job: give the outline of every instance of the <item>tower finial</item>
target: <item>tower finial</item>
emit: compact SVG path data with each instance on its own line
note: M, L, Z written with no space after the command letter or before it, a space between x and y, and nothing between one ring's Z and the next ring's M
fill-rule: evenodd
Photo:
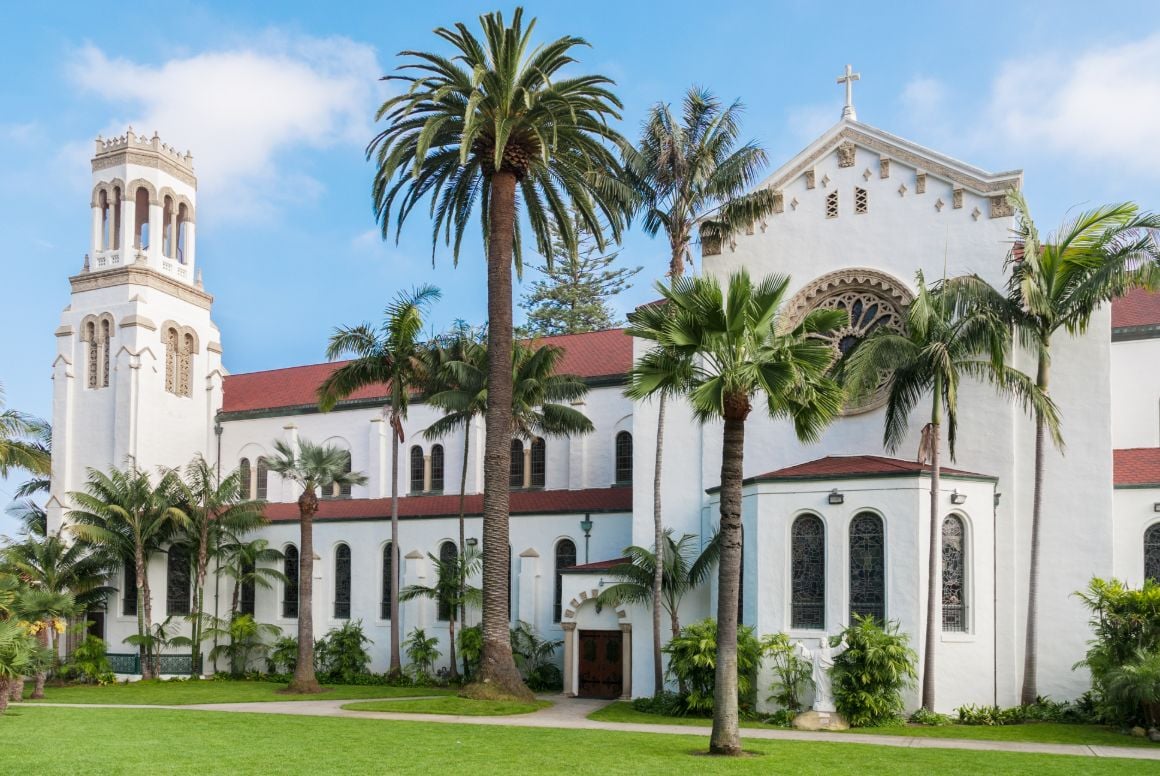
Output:
M853 72L852 65L846 64L844 75L837 78L837 84L845 84L845 104L842 113L842 118L857 121L857 116L853 103L852 92L853 82L861 79L860 73Z

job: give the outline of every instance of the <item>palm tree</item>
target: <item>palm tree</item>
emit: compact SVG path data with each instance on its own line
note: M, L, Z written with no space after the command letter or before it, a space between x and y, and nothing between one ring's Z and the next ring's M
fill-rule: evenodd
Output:
M1160 254L1155 231L1160 229L1160 216L1141 212L1134 203L1107 205L1080 213L1065 223L1043 244L1022 195L1014 191L1007 195L1017 209L1016 243L1006 263L1010 271L1007 287L1008 308L1020 343L1034 354L1037 360L1036 388L1048 396L1052 338L1061 330L1072 336L1085 332L1094 313L1104 304L1136 286L1153 286L1158 282ZM1037 699L1038 584L1041 548L1042 500L1047 433L1055 433L1049 418L1037 410L1035 414L1036 435L1024 674L1020 701L1028 705Z
M724 420L720 496L716 680L710 753L739 756L737 635L741 553L741 501L745 425L754 397L763 397L770 417L792 420L798 440L811 442L841 410L843 390L828 374L833 352L815 336L841 325L846 315L841 311L822 309L811 311L795 329L779 330L777 310L785 299L789 278L775 274L755 284L744 270L731 275L724 292L715 277L674 278L671 285L656 284L666 304L644 306L629 314L629 333L655 343L632 369L629 395L638 400L674 387L685 391L695 416L701 421Z
M13 409L5 409L3 384L0 384L0 477L6 477L16 471L24 471L42 478L50 474L50 458L49 441L51 437L51 431L47 422Z
M588 386L581 378L570 374L558 374L556 370L566 351L560 346L515 342L512 356L512 379L513 391L509 439L513 436L531 440L541 436L567 436L590 433L595 429L592 422L582 413L571 405L582 400L588 391Z
M369 324L337 329L330 339L327 355L332 361L350 353L356 357L330 373L318 389L319 404L322 411L331 411L339 401L368 386L386 386L391 430L392 568L395 577L391 585L390 610L392 626L390 630L390 673L397 676L401 672L398 599L401 566L398 530L398 449L404 438L403 423L407 416L411 395L425 380L425 347L420 339L425 308L441 296L440 290L428 284L400 294L386 309L382 323L377 328Z
M35 665L37 647L27 628L21 607L23 596L27 589L16 576L0 571L0 714L4 714L13 693L22 698L24 677L29 669Z
M904 440L913 408L928 394L931 401L930 420L922 429L918 460L931 462L927 607L922 692L922 706L933 713L935 701L935 674L937 639L941 626L941 517L939 507L942 426L945 418L948 452L954 461L958 422L958 391L963 377L986 380L1024 401L1042 405L1046 416L1055 420L1055 411L1024 374L1006 364L1012 330L1001 313L1002 296L976 276L929 289L921 271L916 276L916 297L906 310L905 330L901 333L879 327L856 347L843 366L848 390L857 397L875 391L886 379L889 390L885 418L884 446L893 453ZM955 298L968 292L982 303L973 306Z
M268 540L260 538L245 540L230 533L221 546L218 573L234 581L231 596L230 617L231 621L238 616L242 589L248 586L271 590L276 582L287 583L287 576L280 570L267 564L276 563L284 559L284 555L280 550L270 547Z
M619 102L609 89L612 81L599 75L565 75L560 71L575 65L574 50L586 42L570 35L532 49L533 20L525 28L522 9L517 8L508 27L500 12L481 16L482 41L462 23L434 32L456 52L451 56L419 51L403 52L410 60L387 80L402 81L404 89L381 106L376 117L387 124L367 148L378 164L373 188L376 213L386 238L393 227L397 233L415 206L429 197L433 220L433 254L441 233L457 262L464 233L478 208L487 257L488 320L493 357L489 361L489 392L493 402L486 416L484 479L484 557L483 652L477 685L490 698L497 694L530 700L512 656L507 619L509 580L507 576L511 405L512 267L522 270L519 210L523 211L538 253L550 258L553 235L570 251L576 250L577 232L569 210L574 207L585 229L605 248L604 223L618 242L628 190L616 179L620 167L609 145L620 139L608 120L618 118Z
M419 599L434 600L448 612L450 673L453 680L458 680L455 649L457 616L469 605L478 605L482 598L481 590L468 584L467 580L479 573L482 561L480 554L474 547L468 547L465 552L445 561L428 552L436 571L434 584L429 586L411 585L400 591L399 600L404 602Z
M302 488L302 492L297 500L300 516L298 643L298 656L294 675L287 689L295 693L318 693L322 691L314 672L314 645L312 607L313 571L313 518L318 509L320 490L336 485L361 485L367 481L362 473L348 471L350 461L348 452L336 446L316 444L300 438L294 448L282 440L274 441L275 456L268 460L268 469Z
M657 103L650 110L643 125L638 147L622 144L625 175L639 201L646 233L654 236L663 230L669 242L668 278L680 278L692 260L690 248L699 231L701 239L721 243L774 211L773 191L761 189L748 193L766 162L765 152L753 141L737 146L740 132L739 119L744 107L738 101L723 109L719 100L706 90L695 87L686 92L678 119L667 103ZM659 393L653 488L654 555L662 553L663 531L661 487L665 417L668 392ZM654 693L663 693L660 609L653 608L653 645ZM662 578L661 567L655 568L652 601L661 598Z
M18 616L31 625L31 633L36 639L39 648L33 664L35 680L33 699L43 699L47 671L55 664L55 636L65 632L67 620L77 613L76 601L71 593L53 591L41 588L28 587L20 598Z
M142 675L144 679L155 678L159 667L145 639L152 629L152 604L148 573L150 555L189 525L189 518L177 504L178 484L174 472L164 472L156 486L148 474L131 465L124 469L112 468L108 474L89 468L84 491L70 493L69 497L77 507L69 512L69 530L76 539L97 549L107 551L120 560L133 563L136 577L138 633Z

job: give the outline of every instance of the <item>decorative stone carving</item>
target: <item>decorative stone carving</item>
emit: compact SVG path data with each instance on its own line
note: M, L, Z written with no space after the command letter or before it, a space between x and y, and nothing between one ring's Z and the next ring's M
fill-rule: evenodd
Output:
M93 271L70 277L70 284L73 292L85 291L127 284L144 286L167 293L204 309L210 309L213 297L207 293L168 277L147 266L135 264L102 271Z
M891 160L887 157L881 157L879 164L879 174L880 178L885 179L890 177L890 166Z
M926 190L926 172L916 172L915 189L915 194L923 194Z
M851 167L855 165L856 147L852 142L847 141L839 145L837 149L838 160L840 168Z
M976 221L979 219L983 212L976 206L971 213L972 218Z
M997 196L990 197L990 218L1011 217L1014 213L1014 208L1013 204L1007 196L1005 194Z
M953 209L960 209L963 207L964 195L964 190L961 188L954 188L952 194L952 205Z
M941 198L938 198L934 206L937 212L941 212L945 204Z
M828 174L824 174L821 180L823 187L827 187L831 179Z
M800 203L799 202L796 198L796 197L791 200L790 204L792 209L796 211L796 209Z
M904 197L908 190L904 182L899 186L898 191L900 197Z
M865 181L867 181L874 175L869 168L866 168L864 171L862 176Z
M773 196L773 212L776 214L780 214L784 212L785 203L784 198L784 194L781 192L775 192Z
M805 171L805 176L806 188L811 190L815 188L815 179L816 171L812 169Z

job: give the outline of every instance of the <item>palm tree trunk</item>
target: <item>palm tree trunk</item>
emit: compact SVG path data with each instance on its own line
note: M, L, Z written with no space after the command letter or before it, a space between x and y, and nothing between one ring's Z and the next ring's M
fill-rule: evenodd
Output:
M287 691L298 693L318 693L323 690L317 682L314 667L313 613L312 609L313 565L314 556L312 523L317 507L317 496L311 486L299 497L300 519L299 596L297 662L294 674Z
M455 636L456 615L453 606L449 618L449 652L450 678L453 682L458 679L458 671L456 663Z
M0 715L3 715L7 708L8 707L11 684L11 680L8 678L0 675Z
M463 457L459 498L458 528L459 532L459 559L462 567L465 557L465 507L467 472L469 461L470 424L472 419L468 418L464 425L464 436ZM459 579L459 592L460 602L459 623L466 623L466 589L467 581L461 567ZM463 656L463 677L468 676L468 665L466 656ZM456 662L452 659L453 668Z
M663 586L664 558L664 543L662 509L662 463L666 401L666 397L663 393L659 399L653 484L654 555L655 560L652 593L652 626L654 681L654 696L659 696L665 691L662 670L661 633L661 599ZM675 622L677 613L674 611L670 618Z
M1037 677L1037 636L1040 541L1045 454L1045 422L1040 414L1036 412L1035 421L1036 426L1034 472L1033 509L1030 543L1030 565L1029 572L1024 676L1021 692L1021 703L1025 705L1034 704L1038 698ZM1049 384L1049 341L1044 341L1038 359L1037 386L1046 398Z
M35 679L34 688L31 699L44 699L44 692L45 682L47 674L45 669L42 667L35 672ZM50 647L49 640L49 633L52 623L38 632L37 637L39 643L41 647L46 648Z
M194 620L192 626L192 649L190 677L199 675L201 650L201 636L203 628L204 604L204 590L205 580L208 564L208 529L210 516L208 508L201 522L197 560Z
M941 383L936 377L932 415L930 427L931 472L927 607L927 618L925 636L925 648L922 687L922 706L928 711L935 711L935 690L937 638L941 623L941 553L940 544L941 536L939 512L941 400Z
M390 656L389 675L396 677L401 675L399 603L398 597L401 583L401 555L399 547L398 514L398 461L399 441L397 427L392 421L391 431L392 439L391 489L392 495L392 508L391 525L392 581L389 604L391 620L390 637ZM393 422L395 417L392 413Z
M12 679L10 685L8 695L13 702L23 702L23 695L26 679L22 674Z
M721 477L719 538L721 544L718 574L717 645L713 722L709 754L737 756L741 754L739 730L737 638L738 630L738 606L741 564L741 501L745 423L750 407L748 396L728 395L725 400Z
M502 168L493 174L490 183L488 250L488 400L484 457L482 654L477 679L463 690L470 697L506 698L532 701L534 696L523 683L511 651L509 625L510 580L509 511L510 442L512 431L512 255L516 214L515 210L516 174Z
M142 547L138 546L135 551L134 563L136 576L138 620L138 634L143 638L139 647L139 668L143 679L155 678L152 674L152 665L150 659L150 651L145 640L151 629L151 605L146 566L144 562L144 551Z
M235 578L234 586L233 587L229 621L232 623L236 618L238 614L240 598L240 591L241 583L240 578Z

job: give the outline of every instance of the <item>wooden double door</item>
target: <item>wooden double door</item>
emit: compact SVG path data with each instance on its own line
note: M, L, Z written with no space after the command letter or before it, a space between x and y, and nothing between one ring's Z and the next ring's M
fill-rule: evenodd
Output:
M579 631L579 672L578 695L582 697L615 699L621 697L623 684L623 644L621 631L589 631Z

